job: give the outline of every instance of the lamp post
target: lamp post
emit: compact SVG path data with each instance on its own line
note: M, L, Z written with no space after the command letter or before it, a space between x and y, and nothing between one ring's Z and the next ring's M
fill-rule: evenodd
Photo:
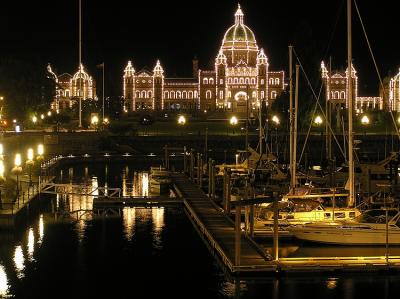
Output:
M12 169L12 173L16 175L16 198L18 201L18 205L19 203L19 176L22 172L21 162L22 164L21 154L17 153L15 156L14 163L14 168Z
M232 116L229 121L231 126L233 127L233 136L235 133L235 127L238 123L238 120L236 116Z
M4 171L5 171L4 162L1 158L0 163L0 209L2 209L2 186L5 180Z
M33 186L32 185L32 167L34 163L33 158L34 160L34 152L32 148L29 148L27 152L27 158L26 165L28 166L29 172L29 187Z
M185 125L186 124L186 120L185 116L181 115L178 117L178 124L181 125Z

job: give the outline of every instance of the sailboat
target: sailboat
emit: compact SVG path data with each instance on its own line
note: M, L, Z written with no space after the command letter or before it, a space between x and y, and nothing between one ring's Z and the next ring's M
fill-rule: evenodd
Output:
M327 223L320 222L308 223L301 225L288 227L288 229L296 238L307 241L348 245L374 245L393 244L400 245L400 214L399 210L388 210L385 203L385 209L372 210L366 211L352 222L347 222L336 221ZM348 148L349 170L348 186L349 190L348 206L353 206L355 202L354 167L353 146L353 118L352 76L349 76L348 83L348 128L349 132L348 139L349 144ZM348 70L351 70L352 64L351 23L351 0L347 0L348 43Z

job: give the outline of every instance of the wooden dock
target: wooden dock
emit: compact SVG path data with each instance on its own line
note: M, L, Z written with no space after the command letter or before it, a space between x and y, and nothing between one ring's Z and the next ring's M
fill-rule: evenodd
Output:
M245 272L251 271L252 272L260 271L265 272L271 272L275 271L275 264L271 261L271 257L251 239L246 236L242 233L240 243L240 259L239 263L235 263L235 223L227 216L223 212L211 199L209 199L199 187L191 182L187 177L181 174L172 174L172 178L176 189L179 194L184 200L183 202L188 214L199 230L208 242L211 247L218 253L219 257L232 273Z
M204 193L199 187L182 174L171 174L175 189L182 198L187 214L199 233L206 242L208 248L212 250L222 264L233 274L269 274L281 272L326 272L339 271L348 272L357 271L361 272L372 271L400 270L400 256L365 256L343 257L329 257L317 258L313 257L295 258L286 258L274 259L261 248L249 237L243 232L241 232L240 249L240 259L236 264L235 259L235 223L209 198Z

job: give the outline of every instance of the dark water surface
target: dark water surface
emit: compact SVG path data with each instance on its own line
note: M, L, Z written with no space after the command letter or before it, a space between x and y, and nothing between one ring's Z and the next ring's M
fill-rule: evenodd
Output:
M23 298L308 298L396 298L400 290L400 274L371 273L285 275L280 277L263 277L248 279L234 279L226 275L207 249L181 208L124 208L120 217L96 218L90 213L92 198L75 196L42 196L40 209L31 215L31 223L14 233L0 232L0 297ZM65 168L62 172L62 181L87 182L95 186L121 187L126 194L146 194L146 172L139 171L148 167L122 164L97 165L89 164Z

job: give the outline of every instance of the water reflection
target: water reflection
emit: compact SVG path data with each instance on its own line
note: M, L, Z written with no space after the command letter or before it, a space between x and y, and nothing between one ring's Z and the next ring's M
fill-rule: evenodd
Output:
M39 236L38 243L39 245L42 244L43 240L44 232L44 227L43 214L41 214L39 218Z
M136 208L133 208L125 207L122 212L124 231L124 232L128 241L131 241L133 236L135 232L135 226L136 212Z
M33 228L29 228L28 235L28 241L27 245L28 251L28 258L31 262L33 260L34 248L34 243L35 241Z
M17 273L17 277L20 278L24 277L24 275L22 271L24 270L24 262L25 260L23 254L22 247L23 246L19 245L15 247L14 257L14 261L15 267Z
M0 264L0 298L5 297L8 293L9 286L8 283L7 275L5 270L3 266L3 265Z
M326 285L328 289L332 290L336 288L337 287L338 279L339 278L328 278L326 282Z

